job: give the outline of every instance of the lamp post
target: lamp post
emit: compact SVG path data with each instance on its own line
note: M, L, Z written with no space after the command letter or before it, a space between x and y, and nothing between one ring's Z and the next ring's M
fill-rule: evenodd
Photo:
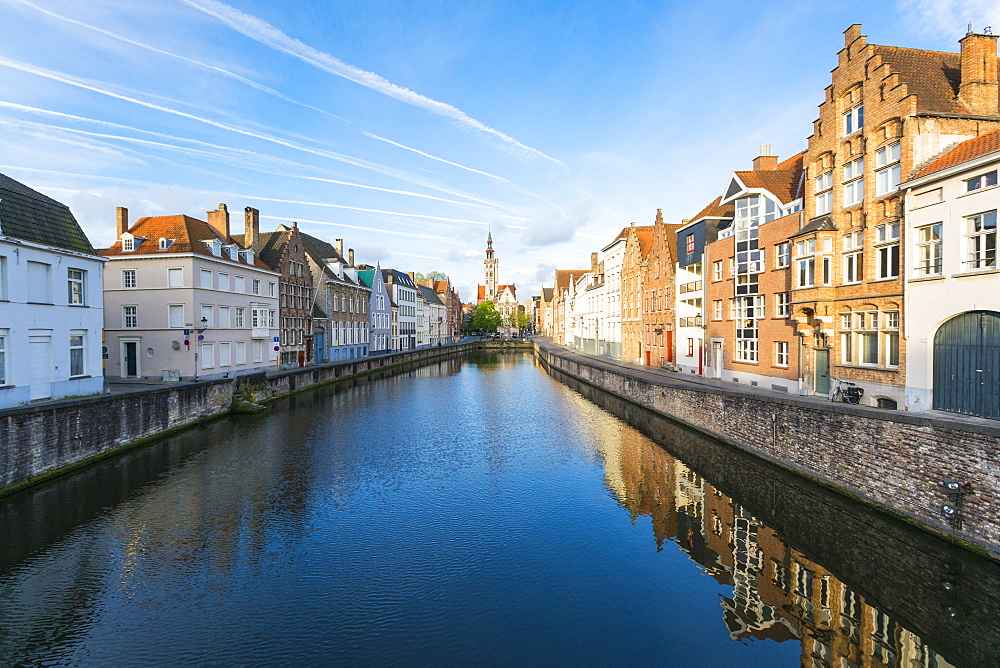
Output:
M207 330L208 326L207 318L203 316L200 322L201 328L197 330L197 338L195 350L195 356L194 381L199 381L198 372L198 364L199 352L203 337L203 333Z

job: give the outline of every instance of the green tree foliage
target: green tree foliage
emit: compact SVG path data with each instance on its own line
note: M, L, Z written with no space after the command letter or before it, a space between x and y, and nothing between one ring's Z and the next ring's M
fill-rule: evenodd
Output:
M472 324L474 330L482 332L495 332L500 325L502 320L501 316L497 311L493 302L489 300L487 300L480 303L477 307L474 315Z
M436 281L449 279L448 275L442 272L436 271L432 271L426 274L418 272L414 274L415 281L426 281L431 280Z
M520 328L527 328L532 324L530 316L525 313L521 312L516 314L516 325Z

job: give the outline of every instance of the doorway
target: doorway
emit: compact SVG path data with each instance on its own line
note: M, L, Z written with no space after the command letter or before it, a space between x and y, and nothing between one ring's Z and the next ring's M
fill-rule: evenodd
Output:
M933 409L942 410L994 419L1000 418L1000 313L989 311L972 311L957 316L944 323L935 334L933 352Z
M121 341L121 378L139 378L138 352L139 341Z
M33 401L51 397L51 336L29 336L29 343L30 359L29 368L30 372L29 381L29 399Z
M829 349L822 349L818 348L814 350L815 369L814 384L814 390L816 394L829 395L831 386L830 382L829 367Z

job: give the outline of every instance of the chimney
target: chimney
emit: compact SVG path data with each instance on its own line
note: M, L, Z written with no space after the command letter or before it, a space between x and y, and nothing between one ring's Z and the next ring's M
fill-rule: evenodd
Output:
M765 171L776 170L778 164L778 160L777 156L773 155L773 144L760 145L760 152L758 157L753 160L753 171Z
M219 205L217 210L207 212L207 222L224 241L228 241L230 236L229 223L229 215L225 203Z
M998 115L997 35L972 33L970 25L970 31L961 41L961 81L959 91L959 97L973 114L984 115Z
M354 249L348 249L348 266L354 267Z
M123 234L128 231L129 227L128 220L128 209L124 207L116 207L116 233L118 239Z
M244 246L247 248L252 248L258 239L260 234L259 225L259 210L248 206L245 209L245 223Z
M595 275L597 274L598 260L598 252L592 252L591 257L591 273Z
M343 258L343 239L335 239L335 248L337 255L341 258Z

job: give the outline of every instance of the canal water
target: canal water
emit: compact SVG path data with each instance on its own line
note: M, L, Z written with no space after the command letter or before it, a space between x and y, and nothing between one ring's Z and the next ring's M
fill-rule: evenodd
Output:
M482 353L378 379L317 390L273 404L265 414L216 421L0 502L0 664L537 664L727 666L987 665L997 656L996 564L947 545L672 425L638 413L627 418L662 443L657 443L587 399L593 389L570 387L547 375L529 355ZM608 405L621 416L637 407Z

